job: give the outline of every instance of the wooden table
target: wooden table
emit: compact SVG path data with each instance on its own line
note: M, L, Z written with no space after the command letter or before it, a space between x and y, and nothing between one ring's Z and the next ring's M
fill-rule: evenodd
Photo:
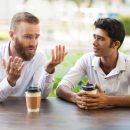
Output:
M49 98L46 100L42 100L41 109L40 113L33 113L31 114L27 113L26 107L25 100L24 98L10 98L5 101L5 102L0 104L0 130L130 130L130 108L114 108L95 110L84 110L80 109L75 105L57 98Z

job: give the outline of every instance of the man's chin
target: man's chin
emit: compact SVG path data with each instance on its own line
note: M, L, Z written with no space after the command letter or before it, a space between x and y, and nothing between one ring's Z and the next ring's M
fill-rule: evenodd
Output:
M29 61L33 58L35 54L29 54L25 56L23 56L23 60L25 61Z
M94 51L94 55L98 57L102 57L101 56L99 53L95 53Z

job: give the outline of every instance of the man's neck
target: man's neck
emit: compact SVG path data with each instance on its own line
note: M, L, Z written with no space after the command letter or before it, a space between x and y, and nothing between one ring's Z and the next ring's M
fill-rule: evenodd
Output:
M100 66L104 72L105 74L109 74L111 71L112 70L116 67L117 62L118 58L118 52L115 52L117 53L110 55L112 56L105 57L101 57L100 62Z
M15 57L13 56L18 56L17 52L15 51L14 44L12 41L10 41L9 46L9 56Z

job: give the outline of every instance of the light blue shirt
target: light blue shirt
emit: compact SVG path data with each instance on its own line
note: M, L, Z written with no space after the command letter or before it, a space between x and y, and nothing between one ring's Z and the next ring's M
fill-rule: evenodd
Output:
M40 52L36 52L34 57L29 61L26 61L23 69L22 70L20 77L17 81L15 86L14 87L10 86L10 85L7 80L7 75L2 63L2 60L3 58L7 60L9 59L9 44L5 44L0 46L0 101L6 100L5 99L9 96L24 96L25 94L26 89L32 85L33 84L38 84L42 91L42 98L46 98L48 96L53 84L53 74L49 74L44 70L45 62L45 58L44 54Z
M59 86L63 85L72 89L85 75L87 75L89 80L91 83L100 85L101 88L109 95L130 95L130 60L128 57L121 53L119 53L117 64L115 68L108 74L106 75L103 71L100 66L100 57L96 57L93 53L89 53L87 54L86 54L80 58L72 69L65 75L63 79L59 84L58 86L61 87Z

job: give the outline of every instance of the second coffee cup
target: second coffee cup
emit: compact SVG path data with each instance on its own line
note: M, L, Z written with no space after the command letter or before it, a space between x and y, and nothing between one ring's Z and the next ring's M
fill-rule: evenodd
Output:
M97 93L97 89L96 89L95 85L88 83L86 85L82 85L81 87L81 91L86 91L91 94L96 94Z
M29 112L39 112L40 111L41 97L41 90L37 87L31 87L25 92L26 100L26 104L28 113Z

